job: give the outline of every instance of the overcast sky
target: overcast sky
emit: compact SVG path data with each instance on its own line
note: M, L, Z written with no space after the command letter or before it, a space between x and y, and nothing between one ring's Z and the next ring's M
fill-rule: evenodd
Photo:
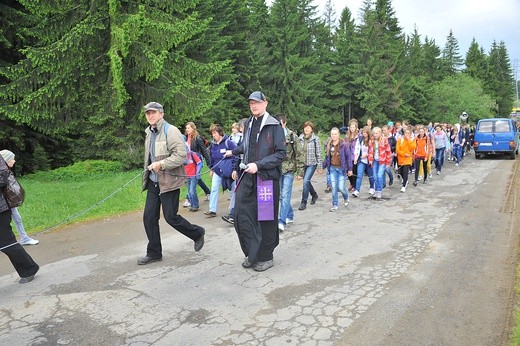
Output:
M504 40L513 68L517 65L520 70L520 0L435 0L431 1L415 0L392 0L392 6L401 26L406 34L410 35L416 26L423 40L425 36L435 40L436 44L443 50L447 38L451 29L458 42L461 55L464 59L473 37L481 47L488 54L493 41L499 42ZM335 10L337 20L340 16L342 11L346 6L350 9L356 22L359 23L359 8L364 0L332 0ZM314 0L320 14L322 14L326 0ZM520 78L520 71L517 71L517 78Z

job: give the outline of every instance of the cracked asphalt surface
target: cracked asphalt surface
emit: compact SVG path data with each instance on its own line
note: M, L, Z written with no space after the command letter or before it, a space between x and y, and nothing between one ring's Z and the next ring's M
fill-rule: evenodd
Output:
M515 301L514 286L520 215L515 206L519 200L516 190L520 179L516 161L496 159L475 160L471 154L459 168L448 162L441 176L434 176L428 185L410 186L404 195L398 183L384 190L381 202L370 199L365 181L359 198L350 197L350 205L333 213L329 212L331 195L323 192L325 176L315 175L319 201L304 211L295 210L295 221L281 233L279 246L275 251L275 267L260 273L240 267L243 259L234 228L219 218L228 208L227 193L221 195L218 218L208 219L200 212L180 211L188 220L206 227L206 244L199 254L193 251L193 242L162 223L163 261L144 266L136 265L137 258L145 254L146 242L140 212L85 224L72 225L53 232L38 234L39 245L26 248L42 268L33 282L21 285L6 256L0 256L0 345L380 345L507 345ZM298 206L302 182L296 182L293 193L293 207Z

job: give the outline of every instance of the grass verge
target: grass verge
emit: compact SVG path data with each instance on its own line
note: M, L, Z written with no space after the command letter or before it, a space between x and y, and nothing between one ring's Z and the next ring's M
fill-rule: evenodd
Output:
M26 198L24 204L19 208L27 233L32 234L55 227L83 221L100 219L143 209L147 193L141 191L141 170L122 172L119 163L100 161L86 161L51 171L41 172L17 178L26 191ZM181 204L183 200L187 190L185 186L181 190ZM203 175L204 182L209 183L209 173Z

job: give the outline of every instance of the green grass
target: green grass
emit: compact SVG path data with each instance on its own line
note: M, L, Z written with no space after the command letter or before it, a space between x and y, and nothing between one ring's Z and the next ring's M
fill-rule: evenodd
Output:
M73 223L99 219L144 209L146 193L141 191L141 170L122 172L119 164L111 162L97 161L84 161L71 166L45 172L41 172L17 178L26 191L26 198L24 203L19 209L26 230L30 234ZM181 192L181 204L186 194L186 187L182 187ZM209 174L203 174L203 180L210 185ZM208 171L205 166L203 172Z

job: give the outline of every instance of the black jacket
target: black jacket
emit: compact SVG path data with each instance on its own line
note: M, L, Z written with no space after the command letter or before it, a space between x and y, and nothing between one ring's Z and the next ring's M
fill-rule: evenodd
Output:
M257 160L254 161L258 168L258 174L262 180L278 180L282 173L281 166L286 157L285 137L283 129L278 121L266 112L259 132L258 139ZM232 151L233 155L238 155L243 154L243 163L248 164L249 129L252 124L253 117L251 117L244 132L244 138L241 144Z

